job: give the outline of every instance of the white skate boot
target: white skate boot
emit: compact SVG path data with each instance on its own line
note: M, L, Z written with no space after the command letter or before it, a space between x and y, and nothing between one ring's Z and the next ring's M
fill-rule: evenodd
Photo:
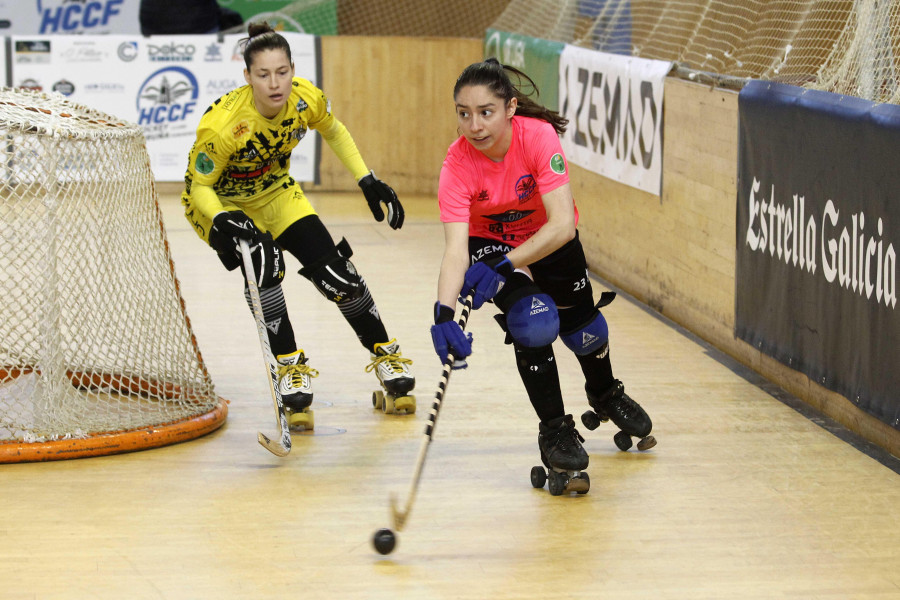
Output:
M292 353L277 356L279 381L278 388L281 395L290 428L295 431L310 430L314 428L314 422L313 411L309 408L313 399L313 394L311 388L311 379L318 376L318 371L308 366L303 350L298 350Z
M366 373L374 370L383 390L373 392L373 406L387 414L414 414L416 406L415 397L408 394L415 387L415 379L411 374L409 368L413 361L403 357L396 339L392 339L388 342L375 344L374 352L371 356L372 361L366 368Z

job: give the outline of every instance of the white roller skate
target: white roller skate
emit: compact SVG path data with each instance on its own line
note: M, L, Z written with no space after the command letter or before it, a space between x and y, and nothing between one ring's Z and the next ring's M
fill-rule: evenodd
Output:
M410 372L409 367L413 360L402 357L399 346L395 338L387 342L375 344L374 351L371 355L372 362L366 367L366 373L374 370L383 390L373 392L372 400L374 408L382 410L386 414L414 414L416 407L415 396L409 395L415 385L415 379Z
M314 420L313 411L309 408L313 399L313 394L311 388L311 379L319 375L318 371L308 366L306 357L303 350L298 350L292 353L277 356L279 381L278 386L284 406L290 429L296 431L310 430L314 429Z

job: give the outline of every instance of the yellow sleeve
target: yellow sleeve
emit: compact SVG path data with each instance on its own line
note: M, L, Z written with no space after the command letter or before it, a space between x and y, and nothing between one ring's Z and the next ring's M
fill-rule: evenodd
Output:
M188 173L191 179L190 192L192 205L210 220L224 209L215 191L214 186L221 176L228 161L222 151L224 145L214 126L209 123L209 116L205 116L197 130L197 137L190 154Z
M217 194L211 186L201 184L194 182L191 188L191 196L192 204L205 216L211 220L220 212L225 209L218 198Z
M334 118L331 126L328 130L319 132L344 165L357 181L369 173L369 171L350 133L346 128L338 119Z
M301 84L300 92L306 101L311 114L309 121L309 126L318 131L332 150L357 181L369 173L368 169L351 135L344 125L332 114L330 102L322 91L306 80L299 80Z

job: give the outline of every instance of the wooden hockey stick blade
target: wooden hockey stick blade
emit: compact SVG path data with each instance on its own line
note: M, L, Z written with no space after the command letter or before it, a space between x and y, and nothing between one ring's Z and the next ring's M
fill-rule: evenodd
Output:
M409 512L408 506L401 511L398 507L398 503L396 494L390 494L390 505L392 516L393 529L398 532L402 530Z
M290 438L288 438L288 443L284 445L284 440L280 441L275 441L271 439L262 432L258 432L258 440L261 445L275 455L279 457L287 456L291 450Z

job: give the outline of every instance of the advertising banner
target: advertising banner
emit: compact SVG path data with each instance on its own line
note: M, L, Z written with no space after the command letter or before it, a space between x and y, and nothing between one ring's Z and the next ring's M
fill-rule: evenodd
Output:
M245 85L243 73L244 66L240 44L243 34L226 35L154 36L148 37L116 35L88 36L12 36L12 84L18 87L59 92L73 101L141 125L144 131L154 176L160 181L181 181L184 176L187 158L201 115L212 102L232 89ZM297 75L320 85L316 36L283 32L290 45ZM300 144L292 156L292 176L301 181L314 181L316 177L319 136L310 136L310 140Z
M900 429L900 371L897 367L897 344L900 339L900 311L897 306L897 243L900 239L900 173L894 165L900 153L900 106L873 103L861 99L769 82L751 81L739 94L739 168L736 235L735 335L770 356L803 373L821 385L844 396L885 423Z
M112 33L139 34L139 0L0 0L0 34L43 34L41 35Z
M661 195L663 94L665 78L672 63L603 53L567 44L559 58L559 93L560 113L569 119L568 129L562 138L562 145L570 162L596 173L655 195Z

